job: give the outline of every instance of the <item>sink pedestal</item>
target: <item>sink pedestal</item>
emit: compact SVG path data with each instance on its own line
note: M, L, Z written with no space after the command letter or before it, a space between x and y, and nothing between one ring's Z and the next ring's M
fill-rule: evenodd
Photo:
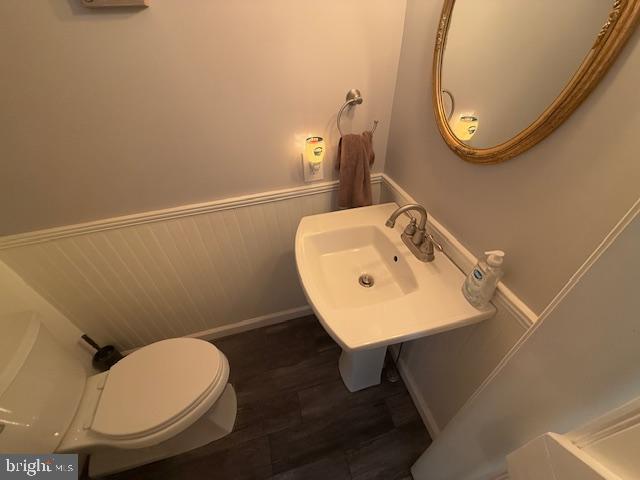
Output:
M400 217L393 229L385 227L387 220L398 208L398 204L391 203L304 217L299 223L295 241L295 255L298 272L306 298L323 327L343 349L339 362L339 371L348 390L354 392L380 383L387 345L397 344L476 323L492 316L496 309L490 305L481 309L474 308L465 298L460 289L466 277L447 256L438 254L432 262L426 263L417 259L404 242L401 235L408 223L408 218Z
M382 371L386 354L387 346L367 350L347 351L343 350L339 360L339 368L342 379L349 391L353 392L364 389L368 387L380 384Z

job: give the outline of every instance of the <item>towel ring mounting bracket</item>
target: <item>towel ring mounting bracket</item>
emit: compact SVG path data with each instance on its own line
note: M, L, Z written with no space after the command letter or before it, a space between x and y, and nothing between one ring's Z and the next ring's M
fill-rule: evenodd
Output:
M340 109L337 116L337 127L339 132L341 136L345 136L341 127L341 119L342 115L346 109L353 106L363 104L363 98L360 91L357 89L350 89L346 95L345 102ZM371 130L372 135L374 133L377 127L379 122L378 120L374 120L374 124Z

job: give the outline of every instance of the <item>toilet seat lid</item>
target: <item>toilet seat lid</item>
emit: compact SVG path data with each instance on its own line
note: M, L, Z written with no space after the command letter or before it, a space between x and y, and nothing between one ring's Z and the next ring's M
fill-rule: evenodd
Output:
M110 369L91 427L94 432L111 437L136 437L150 434L166 426L195 408L220 382L226 382L228 375L228 365L222 353L214 346L206 341L190 338L176 338L157 342L139 349L124 358Z

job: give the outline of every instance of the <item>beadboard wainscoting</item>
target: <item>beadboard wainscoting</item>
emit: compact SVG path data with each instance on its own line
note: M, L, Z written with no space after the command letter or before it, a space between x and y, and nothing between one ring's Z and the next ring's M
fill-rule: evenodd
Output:
M165 338L190 335L209 339L301 316L310 312L298 280L293 252L295 232L301 217L334 210L337 182L315 184L212 202L5 237L0 240L0 258L26 282L82 330L102 343L110 343L125 351ZM373 175L374 198L379 198L382 179L380 175Z
M56 228L0 238L0 258L28 284L82 330L103 343L111 343L126 351L167 337L190 336L212 339L301 316L311 312L299 284L293 252L295 232L301 217L335 210L337 182L326 182L288 189ZM500 283L494 302L498 312L493 318L475 325L406 343L399 361L399 369L425 424L434 438L536 319L536 315L504 285ZM465 273L476 263L475 257L435 219L430 217L430 228L454 263ZM373 174L372 181L375 202L414 203L413 198L385 174Z

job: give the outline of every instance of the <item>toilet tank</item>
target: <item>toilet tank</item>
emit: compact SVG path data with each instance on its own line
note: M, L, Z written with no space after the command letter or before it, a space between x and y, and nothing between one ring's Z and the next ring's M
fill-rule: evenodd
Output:
M73 354L59 344L39 320L36 313L26 312L0 317L0 453L47 453L55 451L71 422L81 399L86 379L86 372Z

